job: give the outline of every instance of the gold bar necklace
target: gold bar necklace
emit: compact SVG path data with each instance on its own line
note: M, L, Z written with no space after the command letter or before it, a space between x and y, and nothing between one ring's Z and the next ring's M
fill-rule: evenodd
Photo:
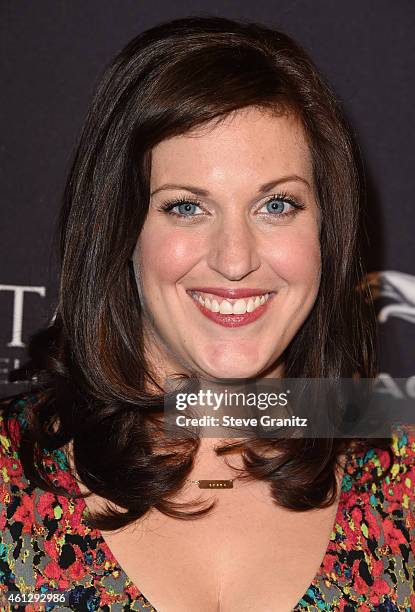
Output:
M233 488L233 481L236 479L231 479L225 480L221 479L201 480L196 480L186 479L190 482L198 485L199 488L204 489L228 489Z

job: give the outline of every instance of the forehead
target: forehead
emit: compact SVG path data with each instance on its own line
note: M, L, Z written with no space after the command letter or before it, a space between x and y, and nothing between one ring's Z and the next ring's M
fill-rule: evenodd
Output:
M152 185L173 178L196 179L200 182L215 181L219 186L222 180L228 182L232 179L240 183L262 180L266 177L272 179L282 175L299 174L311 180L312 170L311 155L301 120L293 112L288 112L277 114L267 110L250 107L233 112L218 121L212 121L187 133L169 138L156 145L152 151L152 160L151 181Z

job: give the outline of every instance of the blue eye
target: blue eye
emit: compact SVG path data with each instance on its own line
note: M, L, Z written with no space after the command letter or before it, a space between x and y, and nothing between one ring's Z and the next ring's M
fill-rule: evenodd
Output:
M278 215L286 214L285 209L286 206L294 207L295 205L285 199L278 197L273 197L264 205L267 212L273 214L280 214Z
M266 203L261 207L260 211L265 208L262 214L265 212L276 218L284 218L294 216L302 209L305 207L291 197L285 194L277 194L270 197ZM288 206L288 209L284 208Z
M280 213L283 212L286 202L280 199L275 198L275 199L270 200L266 205L267 209L268 212L272 213L276 212Z
M185 202L175 206L180 214L187 216L193 215L198 207L197 205L189 201L190 202Z
M159 209L159 210L164 211L171 215L178 217L189 217L198 216L202 214L201 212L197 213L197 209L200 209L200 205L196 202L193 201L186 198L180 198L170 201L163 203Z

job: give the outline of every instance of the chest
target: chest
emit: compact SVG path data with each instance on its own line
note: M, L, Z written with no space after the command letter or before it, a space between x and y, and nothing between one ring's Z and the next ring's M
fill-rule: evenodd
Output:
M250 488L219 492L216 496L219 504L206 517L188 521L173 519L154 510L137 523L123 531L102 534L112 553L126 574L158 612L182 612L187 609L202 612L242 612L255 609L273 612L287 612L293 608L306 591L316 575L327 548L337 509L337 502L329 508L303 513L294 512L277 507L270 497L268 488L262 483L257 483Z

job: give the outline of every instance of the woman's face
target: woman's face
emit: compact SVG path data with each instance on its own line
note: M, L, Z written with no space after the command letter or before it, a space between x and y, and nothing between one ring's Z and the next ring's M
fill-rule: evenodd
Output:
M291 114L277 115L252 107L229 114L221 124L213 123L194 131L162 141L152 150L151 195L149 210L134 253L134 264L143 312L146 352L156 370L167 377L172 372L195 370L202 376L209 378L251 378L259 375L281 376L283 364L277 361L309 314L318 293L321 269L319 234L319 212L314 191L311 156L300 121Z

